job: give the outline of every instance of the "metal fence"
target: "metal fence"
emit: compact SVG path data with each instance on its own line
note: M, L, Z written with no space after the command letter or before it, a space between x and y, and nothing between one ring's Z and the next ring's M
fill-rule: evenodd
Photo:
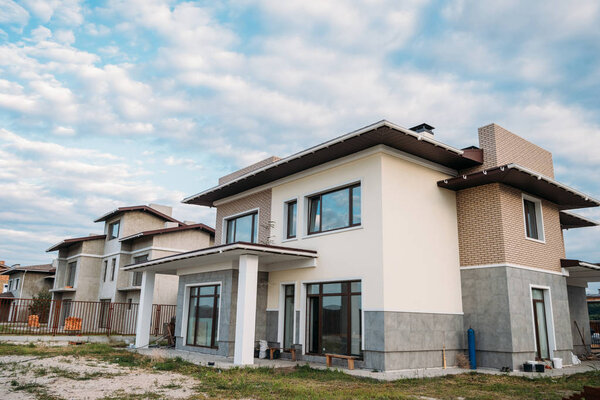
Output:
M25 335L88 335L92 334L113 335L135 335L138 309L138 303L115 303L107 301L80 301L35 299L5 298L0 300L0 334ZM169 321L175 314L176 305L161 305L153 304L152 314L151 333L157 335L162 334L162 324Z

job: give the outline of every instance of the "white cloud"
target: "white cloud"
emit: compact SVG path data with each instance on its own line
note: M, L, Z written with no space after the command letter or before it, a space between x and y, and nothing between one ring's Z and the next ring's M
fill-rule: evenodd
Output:
M53 129L53 133L60 136L72 136L76 134L76 131L72 128L70 127L58 126Z
M0 0L0 23L5 24L16 24L21 26L26 25L29 19L29 13L22 7L13 1L11 0Z
M48 22L52 19L68 25L80 25L83 21L82 9L80 0L23 0L25 6L38 18L44 23Z

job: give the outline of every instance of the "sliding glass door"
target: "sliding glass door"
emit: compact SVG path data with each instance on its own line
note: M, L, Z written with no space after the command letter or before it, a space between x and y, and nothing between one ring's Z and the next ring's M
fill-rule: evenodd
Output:
M186 345L205 347L216 347L216 340L218 325L219 307L220 285L210 285L190 288L189 306L187 332Z
M362 326L361 281L352 281L350 282L332 282L311 284L307 285L307 352L314 354L324 354L328 353L361 356L361 342Z

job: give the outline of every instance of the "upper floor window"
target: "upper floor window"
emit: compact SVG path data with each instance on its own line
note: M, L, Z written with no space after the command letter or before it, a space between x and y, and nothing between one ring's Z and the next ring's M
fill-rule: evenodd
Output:
M103 282L106 282L108 266L108 260L106 260L104 261L103 278Z
M12 290L13 280L9 280L8 289L10 291Z
M111 270L111 276L110 280L113 281L114 281L116 268L116 258L114 258L112 259Z
M542 241L544 240L544 236L542 218L541 205L541 201L533 198L524 196L523 201L525 225L526 237L532 239Z
M108 238L109 240L119 237L120 221L117 221L110 224L109 223L108 232Z
M17 290L19 288L20 278L17 278L15 282L15 288L13 289Z
M288 239L296 237L297 205L297 201L295 200L286 203L286 217L287 221L286 232L286 236Z
M67 269L67 277L66 286L74 287L75 280L76 266L76 262L72 262L68 264Z
M356 184L350 186L313 196L308 199L309 214L308 229L308 234L320 233L353 226L357 226L361 224L361 189L360 184Z
M245 215L232 218L227 220L226 235L226 243L243 242L247 242L256 243L258 234L258 212L253 212Z

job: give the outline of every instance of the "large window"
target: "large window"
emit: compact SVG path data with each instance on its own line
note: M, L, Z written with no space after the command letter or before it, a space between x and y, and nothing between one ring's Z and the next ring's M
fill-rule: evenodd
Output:
M219 307L220 285L212 285L208 286L191 287L190 290L186 345L206 347L216 347L219 313Z
M541 210L541 202L538 200L532 198L524 197L523 201L525 224L525 229L527 238L543 241L544 239L542 219Z
M286 203L286 217L287 221L286 232L286 236L288 239L296 237L297 205L297 200Z
M357 226L361 224L361 189L360 184L350 186L310 197L308 200L309 211L308 232L310 234L335 230L353 226Z
M119 237L120 221L116 221L116 222L109 224L108 232L108 236L109 240Z
M227 220L226 235L226 243L247 242L256 243L258 234L258 213L256 212L255 212L229 219Z
M314 354L323 354L328 353L361 356L362 319L361 290L361 281L350 281L348 282L319 283L307 285L307 352Z
M67 279L66 286L74 287L76 270L76 262L72 262L68 264L67 269Z

